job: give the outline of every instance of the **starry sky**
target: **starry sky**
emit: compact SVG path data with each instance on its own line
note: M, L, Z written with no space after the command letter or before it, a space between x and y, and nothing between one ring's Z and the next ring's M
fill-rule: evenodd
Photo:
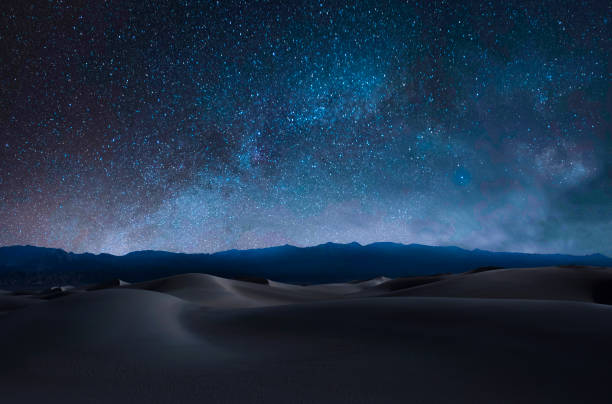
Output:
M198 253L289 244L305 246L329 242L402 242L508 251L612 254L612 93L610 85L611 11L608 1L485 1L481 2L417 1L260 1L2 0L0 10L0 245L27 244L62 248L68 251L121 254L145 248Z

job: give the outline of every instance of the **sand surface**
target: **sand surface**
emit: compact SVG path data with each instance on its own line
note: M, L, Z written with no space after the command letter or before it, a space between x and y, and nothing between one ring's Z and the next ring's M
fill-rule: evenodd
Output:
M454 275L397 279L376 278L365 282L303 286L261 281L247 282L199 274L189 274L135 284L113 281L84 288L58 288L35 293L0 292L0 402L5 403L235 403L565 403L610 402L609 372L612 360L612 268L556 268L504 269Z

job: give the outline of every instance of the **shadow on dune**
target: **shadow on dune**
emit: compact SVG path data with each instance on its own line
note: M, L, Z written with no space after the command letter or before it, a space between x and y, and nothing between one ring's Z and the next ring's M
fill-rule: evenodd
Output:
M612 305L612 280L608 279L609 280L603 280L598 282L593 285L593 301L596 303L603 304Z

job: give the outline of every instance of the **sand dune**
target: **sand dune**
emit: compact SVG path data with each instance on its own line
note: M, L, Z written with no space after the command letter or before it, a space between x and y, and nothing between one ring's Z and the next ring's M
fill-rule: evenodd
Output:
M274 282L266 284L237 280L233 280L205 274L185 274L141 283L131 284L129 288L149 290L165 293L202 306L212 308L233 308L258 307L305 302L338 297L344 291L335 291L325 285L318 287L305 287Z
M604 268L545 267L541 268L500 269L483 272L443 276L436 279L429 277L424 277L429 282L411 287L398 288L388 287L388 284L401 283L403 279L397 279L379 285L380 295L393 296L431 296L485 298L509 298L584 301L589 302L612 304L612 269ZM410 282L411 278L406 278L406 282Z
M574 268L535 268L516 270L496 270L456 275L307 286L232 280L201 274L188 274L130 285L117 281L83 288L60 290L51 299L48 294L0 293L0 396L3 403L129 402L234 403L376 403L397 402L510 403L609 402L607 376L612 358L612 307L604 303L612 275L612 269Z

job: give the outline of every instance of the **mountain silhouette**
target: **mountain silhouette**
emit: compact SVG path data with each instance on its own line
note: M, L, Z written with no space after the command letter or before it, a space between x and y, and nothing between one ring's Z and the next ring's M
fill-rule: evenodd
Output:
M189 254L160 251L137 251L121 256L85 253L81 254L69 253L59 249L25 246L0 247L0 289L13 289L21 287L95 283L117 278L132 282L185 273L204 273L232 278L270 279L282 282L305 284L340 282L384 276L392 278L443 273L454 273L500 267L513 268L569 265L580 266L612 266L612 259L600 254L581 256L554 254L533 254L468 250L456 247L442 247L413 244L408 245L385 242L375 243L363 246L355 242L347 244L328 243L311 247L302 248L289 245L259 249L243 250L231 250L210 254Z

